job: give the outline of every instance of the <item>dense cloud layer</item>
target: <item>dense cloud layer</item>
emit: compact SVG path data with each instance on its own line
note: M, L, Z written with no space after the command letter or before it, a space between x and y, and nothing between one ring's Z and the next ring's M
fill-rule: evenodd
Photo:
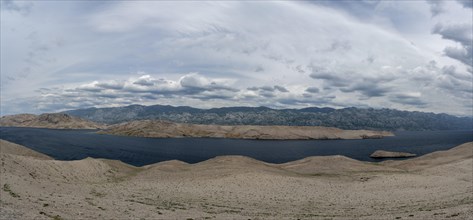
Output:
M458 60L471 67L472 67L473 57L473 40L472 23L450 24L443 24L439 23L434 27L432 32L440 35L445 39L451 40L459 43L462 47L456 47L458 46L452 47L450 46L445 48L444 52L446 56Z
M312 106L329 107L380 107L440 112L467 115L472 112L472 23L471 1L366 1L264 2L162 2L158 1L86 2L29 2L8 0L2 2L1 25L1 114L59 111L74 108L116 106L132 104L157 104L188 105L205 108L225 106L265 106L277 108L295 108Z

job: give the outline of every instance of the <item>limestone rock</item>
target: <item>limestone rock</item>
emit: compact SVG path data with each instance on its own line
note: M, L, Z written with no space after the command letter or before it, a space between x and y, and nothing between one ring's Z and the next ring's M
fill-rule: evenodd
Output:
M380 150L378 150L376 151L369 156L372 158L399 158L414 157L417 155L415 154L404 152L395 152Z

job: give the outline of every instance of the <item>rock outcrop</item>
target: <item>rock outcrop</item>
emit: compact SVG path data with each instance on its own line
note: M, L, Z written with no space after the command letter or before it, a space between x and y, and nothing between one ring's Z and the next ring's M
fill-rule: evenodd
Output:
M371 158L375 158L379 159L384 158L399 158L414 157L417 155L415 154L404 152L395 152L380 150L378 150L376 151L370 155Z

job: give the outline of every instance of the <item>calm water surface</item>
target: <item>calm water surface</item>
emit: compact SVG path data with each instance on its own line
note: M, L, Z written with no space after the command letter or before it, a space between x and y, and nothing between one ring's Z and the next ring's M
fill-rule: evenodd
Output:
M463 143L473 141L473 131L425 131L395 132L396 136L379 139L353 140L287 140L283 141L263 140L249 140L202 138L166 138L162 139L150 138L129 137L95 134L93 130L63 130L31 128L0 127L0 138L12 142L23 145L59 160L76 160L88 157L114 159L137 166L145 165L163 161L175 159L191 163L198 162L222 155L244 155L260 160L273 163L281 163L304 158L309 156L330 155L344 155L355 159L367 161L380 161L372 159L368 156L376 150L401 151L421 155L435 151L448 149Z

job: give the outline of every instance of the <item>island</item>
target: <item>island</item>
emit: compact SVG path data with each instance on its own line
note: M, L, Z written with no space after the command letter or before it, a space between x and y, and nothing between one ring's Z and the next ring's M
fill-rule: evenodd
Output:
M393 136L393 133L385 131L359 130L344 130L332 127L310 126L274 126L240 125L206 125L196 124L176 123L167 121L155 120L142 120L138 121L127 122L115 125L112 125L97 133L104 134L144 137L163 138L192 137L221 138L246 139L279 140L299 140L320 139L324 140L347 139L359 139L382 138L386 136Z

